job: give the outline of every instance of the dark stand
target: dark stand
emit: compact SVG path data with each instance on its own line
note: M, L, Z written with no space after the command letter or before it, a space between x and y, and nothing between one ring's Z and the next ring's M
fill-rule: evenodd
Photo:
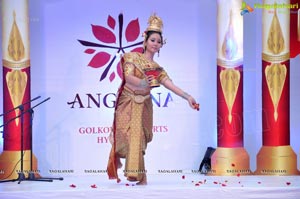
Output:
M211 157L213 153L214 153L216 149L212 147L207 147L207 149L204 157L200 165L199 170L202 174L207 174L211 169Z
M12 118L1 126L0 127L2 127L9 124L11 122L17 119L18 118L20 118L21 122L21 149L20 153L21 161L20 159L21 164L21 168L19 173L18 171L18 177L17 179L5 180L0 181L0 183L6 182L10 182L19 181L25 180L25 175L23 171L23 136L24 132L23 131L23 121L24 109L24 105L25 105L35 100L40 98L42 96L39 96L14 108L0 115L0 117L5 115L17 109L18 109L22 112L19 115L13 118ZM5 138L5 134L3 134L4 136Z
M21 123L21 150L20 152L21 158L20 162L21 166L20 170L18 173L18 178L16 179L6 180L0 181L0 183L7 182L13 182L18 181L18 185L19 184L23 181L36 181L51 182L56 179L59 180L63 180L63 178L36 178L32 169L32 148L33 150L32 143L32 120L33 108L34 108L50 99L51 98L48 98L40 103L24 112L24 105L29 103L41 97L39 96L23 104L16 107L1 115L0 116L0 117L13 111L16 109L20 109L21 113L17 116L11 119L0 127L7 125L7 124L16 119L20 117ZM30 129L30 146L31 150L30 155L30 171L27 179L25 176L23 168L23 162L24 148L23 143L24 129L24 114L27 112L31 113L30 114L30 122L31 120Z
M47 101L51 98L50 97L46 99L34 106L30 109L28 111L30 115L30 148L31 148L30 155L30 171L27 179L25 180L32 181L41 181L52 182L54 180L63 180L63 178L62 177L54 178L46 177L42 177L36 178L35 176L35 172L34 172L32 167L33 165L33 143L32 145L33 141L32 131L33 115L34 111L33 110L34 108Z

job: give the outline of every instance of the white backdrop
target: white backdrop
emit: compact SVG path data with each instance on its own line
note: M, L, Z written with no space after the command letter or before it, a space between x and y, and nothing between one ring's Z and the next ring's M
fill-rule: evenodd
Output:
M71 170L73 175L82 175L89 174L86 170L94 169L100 171L105 170L111 145L107 141L113 118L114 95L121 81L117 74L116 64L120 59L116 59L104 81L99 80L106 67L94 68L87 66L95 54L90 54L83 52L88 48L93 49L97 52L104 51L114 55L117 51L100 48L84 47L77 40L84 40L96 43L104 44L94 37L91 25L98 25L108 28L107 19L109 15L116 20L116 26L113 32L118 37L119 26L118 15L122 12L124 17L123 32L123 47L142 40L142 36L133 42L126 42L124 32L129 22L138 18L141 32L147 27L148 17L155 12L164 20L164 36L167 40L167 44L161 49L160 57L155 58L157 62L167 70L170 76L177 85L195 97L200 103L201 107L200 112L192 110L184 100L162 87L153 90L152 95L156 100L161 99L160 107L154 103L154 139L148 146L146 153L146 167L149 173L156 173L160 170L167 169L187 170L198 169L199 165L208 146L216 147L217 134L216 107L216 1L182 0L173 1L101 0L30 0L31 88L31 98L41 95L43 99L50 97L51 99L35 109L33 122L34 144L34 152L38 159L39 169L43 174L50 174L60 170ZM244 17L244 145L250 156L251 169L256 170L256 156L262 144L261 119L261 11L257 9ZM299 56L291 61L291 144L299 157L299 124L300 112L299 108L300 94L296 85L299 85L300 78L299 63ZM88 96L93 96L100 104L100 108L96 106ZM116 75L112 82L108 77L114 71ZM77 100L73 107L67 103L72 101ZM119 46L118 38L116 44L108 44L114 46ZM79 97L83 107L78 106ZM0 86L1 90L3 85L1 80ZM0 109L1 114L3 109L1 104Z

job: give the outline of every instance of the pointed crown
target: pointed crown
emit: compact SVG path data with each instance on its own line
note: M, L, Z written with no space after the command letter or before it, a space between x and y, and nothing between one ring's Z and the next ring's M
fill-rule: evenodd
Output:
M148 20L148 29L147 27L146 31L156 31L162 33L163 23L161 18L157 16L155 15L157 14L153 14L153 16L152 14Z

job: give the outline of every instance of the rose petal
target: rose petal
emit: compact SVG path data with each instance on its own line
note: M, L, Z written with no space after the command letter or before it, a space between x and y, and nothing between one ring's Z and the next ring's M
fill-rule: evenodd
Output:
M98 187L94 184L90 186L92 187L90 188L96 188Z
M114 18L109 15L107 21L108 26L113 29L115 28L115 26L116 22Z
M228 186L226 184L222 184L222 186Z
M72 188L76 188L76 185L72 184L69 186Z
M196 183L195 186L200 186L200 184L198 183Z
M92 25L92 31L95 37L102 42L107 43L116 43L116 37L113 32L106 28L101 26L96 25Z
M110 82L112 82L115 78L115 72L112 72L109 78Z
M237 177L240 177L240 173L239 174L238 172Z
M93 49L86 49L84 52L88 54L92 54L96 51Z
M118 62L117 67L117 73L122 80L123 78L123 74L121 64L122 63Z
M125 32L125 35L127 42L131 42L136 40L138 37L140 33L140 28L138 18L136 19L131 21L128 25Z
M235 167L235 164L233 163L230 165L233 167Z
M138 52L142 53L143 51L143 47L136 47L138 48L134 48L134 49L130 51L133 52Z
M98 68L103 66L108 63L108 62L110 59L110 54L109 54L105 52L100 52L96 54L92 59L88 65L89 66L90 66L94 68Z
M292 183L290 182L286 182L287 185L290 185Z
M185 179L185 175L184 176L183 174L182 179Z

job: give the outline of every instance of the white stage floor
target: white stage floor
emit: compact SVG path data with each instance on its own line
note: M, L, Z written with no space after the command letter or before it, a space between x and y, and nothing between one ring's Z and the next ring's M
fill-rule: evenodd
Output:
M208 176L197 174L154 174L148 176L148 185L142 186L138 186L131 182L126 181L124 177L119 184L114 180L108 180L106 175L80 176L64 176L64 181L54 180L53 182L23 181L19 184L16 182L10 182L0 183L0 199L20 199L47 198L51 199L55 198L60 199L67 198L65 199L84 198L89 199L94 198L115 199L128 198L132 199L153 198L157 199L162 198L178 199L193 198L202 198L207 199L211 198L234 199L254 198L283 199L300 199L300 176Z

